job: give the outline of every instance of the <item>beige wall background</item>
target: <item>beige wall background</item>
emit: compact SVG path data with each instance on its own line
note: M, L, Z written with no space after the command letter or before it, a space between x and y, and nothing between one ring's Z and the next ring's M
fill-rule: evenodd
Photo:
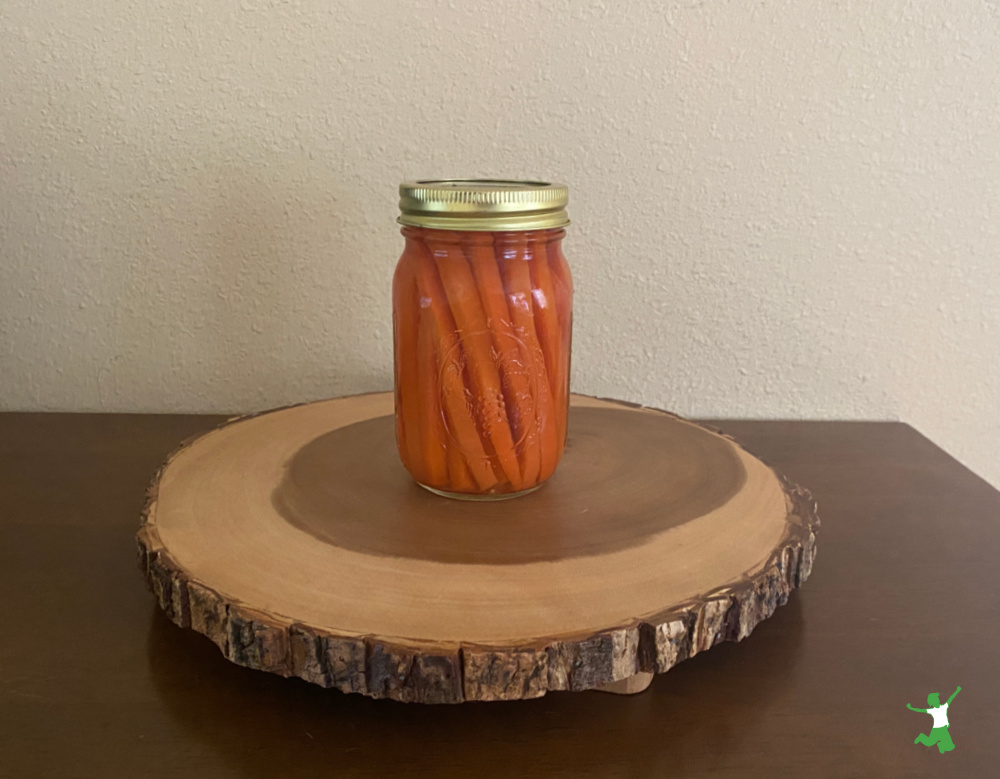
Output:
M572 225L566 245L577 283L573 384L576 391L637 401L694 416L899 419L909 422L995 484L1000 483L1000 13L996 2L797 1L453 2L241 1L5 0L0 12L0 409L239 412L391 386L390 277L402 242L396 230L396 186L403 178L457 176L549 177L570 184Z

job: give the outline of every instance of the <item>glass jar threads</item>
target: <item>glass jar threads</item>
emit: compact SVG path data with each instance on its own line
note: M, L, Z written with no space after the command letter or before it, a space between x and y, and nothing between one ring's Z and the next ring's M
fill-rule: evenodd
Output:
M411 181L400 185L400 219L406 243L393 278L393 304L396 438L402 463L418 483L437 494L468 499L498 499L532 492L554 473L566 442L572 317L572 279L560 245L565 234L567 187L543 182L484 180Z

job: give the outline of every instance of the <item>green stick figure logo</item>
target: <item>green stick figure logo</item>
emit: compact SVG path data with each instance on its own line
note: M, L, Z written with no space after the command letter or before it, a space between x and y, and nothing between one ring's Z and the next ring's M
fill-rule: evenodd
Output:
M955 746L950 735L947 711L951 703L961 689L960 685L944 704L940 703L939 693L932 693L928 695L928 709L920 709L907 704L907 708L913 711L929 713L933 718L933 726L929 734L921 734L916 737L913 744L922 744L929 747L936 744L940 754L953 750Z

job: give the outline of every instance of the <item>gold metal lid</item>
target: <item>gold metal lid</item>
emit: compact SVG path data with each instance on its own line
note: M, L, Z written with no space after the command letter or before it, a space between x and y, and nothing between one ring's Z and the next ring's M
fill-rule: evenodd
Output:
M397 220L400 224L435 229L474 231L515 231L560 228L570 224L567 215L568 189L566 185L532 181L485 180L429 180L405 182L399 186L401 215Z

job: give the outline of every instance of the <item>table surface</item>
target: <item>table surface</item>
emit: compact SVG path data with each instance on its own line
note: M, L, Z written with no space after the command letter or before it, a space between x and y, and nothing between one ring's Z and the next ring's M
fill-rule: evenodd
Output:
M817 497L822 522L813 577L745 641L714 648L659 676L643 694L555 693L527 702L424 707L352 696L232 665L206 638L174 626L158 611L137 570L134 535L150 474L179 441L221 422L218 416L29 414L5 413L0 422L0 776L491 776L995 776L1000 724L1000 606L996 569L1000 556L1000 494L910 427L900 423L727 421L714 423ZM909 712L907 702L924 709L929 691L946 696L963 686L948 712L955 751L945 754L912 743L932 726L928 714Z

